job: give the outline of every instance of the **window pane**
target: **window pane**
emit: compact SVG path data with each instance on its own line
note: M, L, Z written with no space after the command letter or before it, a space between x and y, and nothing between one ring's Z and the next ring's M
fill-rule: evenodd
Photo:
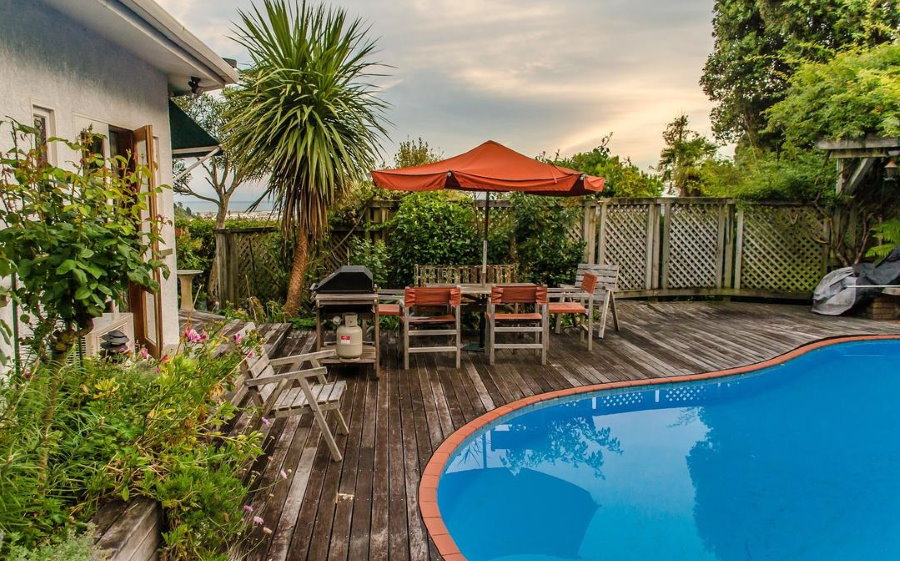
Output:
M41 162L45 164L49 161L47 156L48 148L47 144L48 140L48 129L47 116L39 114L33 114L33 125L35 130L34 141L34 148L40 150L41 154Z

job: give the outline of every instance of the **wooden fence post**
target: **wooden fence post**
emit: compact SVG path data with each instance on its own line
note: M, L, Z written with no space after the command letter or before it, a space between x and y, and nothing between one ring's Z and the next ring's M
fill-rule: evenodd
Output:
M744 220L745 216L743 208L738 208L737 211L735 252L734 279L734 290L740 290L741 286L741 272L743 256L744 232Z

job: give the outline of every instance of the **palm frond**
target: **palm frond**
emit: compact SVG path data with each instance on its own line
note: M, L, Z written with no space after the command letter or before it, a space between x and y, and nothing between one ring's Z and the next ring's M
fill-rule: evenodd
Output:
M378 89L369 81L383 74L384 65L372 60L376 43L368 37L368 27L359 19L349 19L345 10L287 0L263 0L262 5L240 12L235 40L248 50L252 64L242 75L242 85L229 91L226 129L229 149L254 176L270 176L266 194L272 198L286 232L297 231L317 238L326 230L326 211L353 182L362 178L379 161L381 140L386 137L384 114L387 105L377 97Z

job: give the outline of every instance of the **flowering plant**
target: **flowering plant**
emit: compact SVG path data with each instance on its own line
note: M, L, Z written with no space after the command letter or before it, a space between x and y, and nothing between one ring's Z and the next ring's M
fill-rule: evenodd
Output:
M40 417L49 377L42 366L0 388L0 403L13 405L0 410L0 457L15 459L12 463L0 463L0 529L10 545L32 547L72 526L79 526L90 519L102 501L142 496L156 500L163 507L165 524L161 558L168 561L195 559L225 559L227 551L252 524L241 508L253 483L247 469L261 452L261 432L231 432L238 410L229 398L239 374L238 366L247 354L258 348L258 336L227 337L220 332L188 328L178 349L158 361L141 351L120 363L87 359L82 367L66 367L61 371L60 404L50 427L49 474L46 494L39 494L33 466L38 460L38 444L42 439L32 419Z

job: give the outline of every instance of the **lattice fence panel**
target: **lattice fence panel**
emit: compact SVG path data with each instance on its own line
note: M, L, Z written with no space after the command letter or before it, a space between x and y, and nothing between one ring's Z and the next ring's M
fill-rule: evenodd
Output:
M814 209L806 207L751 205L743 210L742 250L740 254L740 288L770 291L780 293L800 293L813 291L824 272L824 247L815 239L821 236L823 227Z
M718 286L722 266L719 248L720 226L719 218L721 206L716 204L676 204L669 205L670 213L665 218L668 222L668 257L665 274L665 288L714 288Z
M605 223L600 225L605 241L600 249L600 263L618 264L620 268L619 286L620 290L642 290L646 288L648 233L648 222L651 218L651 204L611 204L607 206Z
M271 300L282 301L286 293L287 280L290 268L281 252L280 236L275 229L263 228L226 230L224 234L224 249L227 253L222 271L225 276L220 282L222 303L240 304L250 297L254 297L263 302Z

